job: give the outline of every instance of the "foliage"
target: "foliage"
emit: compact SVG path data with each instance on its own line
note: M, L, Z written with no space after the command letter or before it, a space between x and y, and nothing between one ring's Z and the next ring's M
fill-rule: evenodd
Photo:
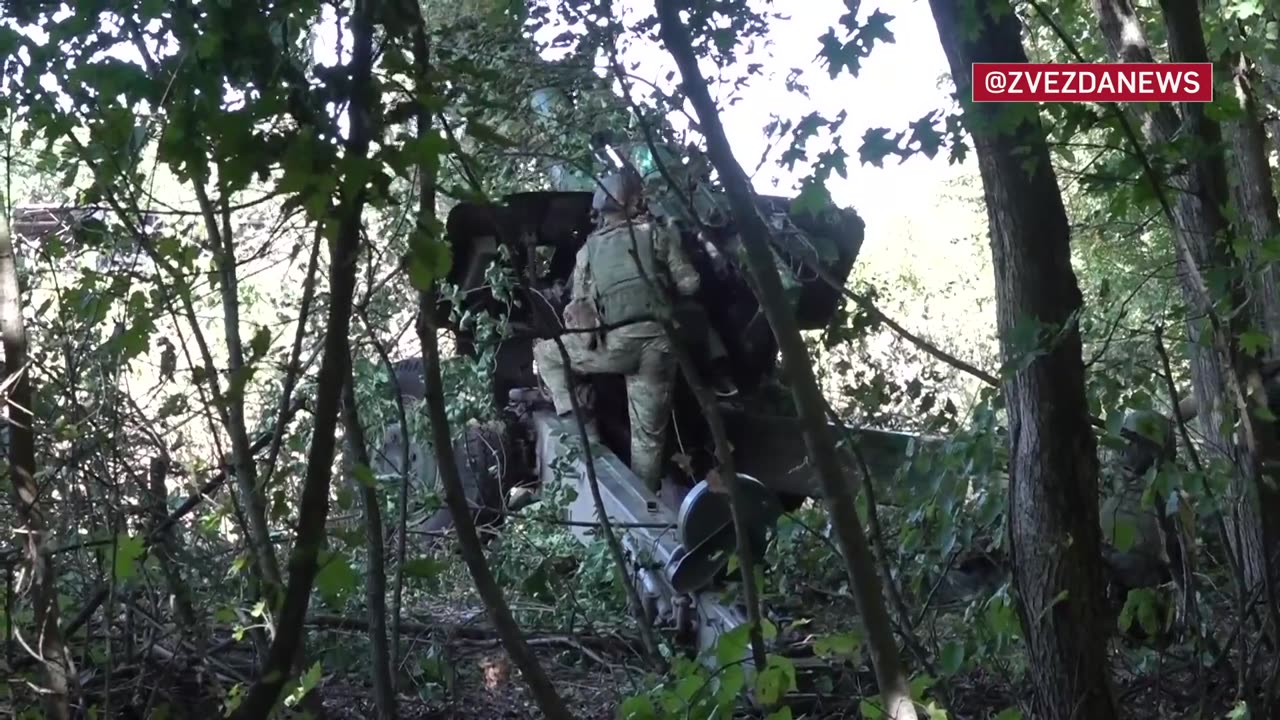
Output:
M441 218L457 203L552 187L556 167L588 181L604 167L590 140L603 130L699 148L698 128L675 125L686 99L673 74L655 81L623 58L656 42L655 19L645 10L594 0L429 3L432 94L415 91L412 22L394 5L379 10L373 150L364 158L346 152L349 57L346 3L257 3L20 3L0 27L6 219L16 232L35 387L39 471L65 625L104 591L102 606L71 627L90 711L108 714L150 696L145 637L183 658L214 646L201 691L229 712L238 705L280 618L253 529L259 515L274 556L292 549L314 418L305 408L288 419L272 460L263 445L249 490L206 486L242 449L278 425L283 394L311 400L329 303L328 271L340 200L357 187L368 191L351 338L357 407L373 452L399 416L383 363L412 355L417 292L433 288L455 303L453 321L472 337L477 352L445 358L450 428L499 417L490 391L500 343L514 335L503 315L464 314L447 274L454 259L441 222L414 224L428 169ZM1243 625L1227 540L1218 527L1233 469L1179 455L1177 464L1130 479L1116 470L1127 410L1169 411L1168 385L1188 387L1187 310L1179 293L1173 237L1147 166L1164 178L1207 150L1182 140L1138 153L1112 110L1083 103L1011 107L998 122L1012 126L1034 112L1043 120L1073 231L1073 259L1086 299L1081 317L1091 414L1099 420L1104 495L1127 512L1104 529L1116 552L1140 551L1155 542L1138 519L1166 510L1191 537L1197 566L1193 620L1180 616L1170 587L1113 588L1114 624L1083 630L1117 635L1116 662L1182 659L1187 673L1231 676L1226 665L1246 661L1229 628ZM1005 556L1008 428L999 390L899 338L883 318L850 299L808 344L833 412L852 426L919 432L892 477L872 477L877 503L861 495L861 513L877 515L882 574L903 599L917 701L930 717L962 717L966 686L990 691L1011 720L1026 659ZM860 77L880 48L907 41L888 12L848 0L835 26L811 39L821 65L801 72L766 56L781 7L740 2L694 3L688 20L720 101L727 108L750 82L785 86L799 109L778 106L763 131L772 164L801 178L791 189L799 207L829 203L838 179L881 170L889 159L953 164L965 214L982 217L963 101L944 102L913 120L856 134L852 109L811 111L805 73ZM669 672L630 679L617 692L621 718L732 717L748 698L778 720L793 716L785 701L800 693L850 694L868 660L822 509L811 502L781 520L761 578L770 653L761 673L747 668L745 629L728 633L703 658L685 658L668 643ZM411 529L441 506L438 490L388 472L343 466L314 586L312 616L359 616L370 577L369 543L360 524L360 483L372 484L384 519L401 515L400 483L409 482L407 533L388 520L387 548L408 536L403 614L452 626L483 611L461 563ZM486 556L526 630L570 636L633 633L625 598L604 542L578 543L560 517L570 498L561 488L509 520ZM984 264L970 278L928 287L915 267L860 271L848 290L908 325L929 327L925 342L998 373L994 328L951 328L948 313L988 298L991 268ZM1256 0L1209 2L1204 31L1213 58L1242 54L1254 62L1257 99L1274 139L1280 60L1275 10ZM1107 54L1087 4L1019 4L1029 55L1038 60L1097 60ZM290 709L340 683L362 684L369 667L367 638L314 626L305 664L284 695ZM401 657L400 690L439 704L464 692L468 662L438 634ZM520 302L512 257L503 255L485 271L487 286L508 309ZM1226 124L1246 117L1233 86L1224 81L1207 112ZM0 615L4 637L31 627L34 613L17 592ZM552 86L569 101L549 116L533 112L528 97ZM425 448L429 429L419 406L408 404L409 433ZM959 232L957 258L982 254L982 231ZM1160 19L1143 8L1142 19L1158 53L1168 44ZM1264 332L1256 328L1237 339L1252 352L1268 353ZM191 496L195 505L162 533L156 527ZM874 691L857 690L863 718L876 716ZM1047 333L1030 329L1024 359L1042 350ZM0 553L0 568L14 574L22 562L18 551ZM157 488L147 470L160 457L170 464ZM596 663L577 650L556 657L569 666ZM1254 249L1264 267L1276 259L1274 242ZM816 680L796 648L822 659ZM35 681L35 664L5 668ZM29 704L18 683L1 690ZM418 134L420 111L433 130Z

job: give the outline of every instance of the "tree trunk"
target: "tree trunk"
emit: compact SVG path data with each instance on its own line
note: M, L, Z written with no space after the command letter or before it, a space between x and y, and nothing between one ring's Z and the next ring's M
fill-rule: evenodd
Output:
M317 387L315 421L300 501L298 528L289 563L289 576L277 622L276 634L262 671L233 717L237 720L264 720L269 716L286 682L293 676L303 643L304 623L324 539L335 445L335 434L343 385L349 375L350 328L367 183L351 183L349 177L344 180L340 204L335 216L321 221L338 222L330 266L330 304ZM373 133L371 120L379 98L372 83L374 5L370 0L357 1L351 20L353 40L348 114L350 131L344 149L347 158L366 158Z
M1261 318L1260 306L1248 307L1248 295L1240 282L1233 282L1229 328L1222 325L1205 282L1205 271L1240 271L1228 242L1231 230L1222 209L1230 197L1219 124L1206 117L1202 105L1189 103L1179 113L1167 105L1160 105L1143 115L1145 139L1150 147L1165 147L1178 135L1196 138L1209 151L1198 153L1186 170L1168 178L1172 194L1158 188L1173 230L1178 260L1178 275L1187 304L1192 310L1187 323L1195 405L1201 431L1216 458L1239 469L1233 473L1231 508L1224 513L1234 553L1242 562L1246 584L1251 588L1268 581L1267 556L1276 557L1264 517L1280 515L1280 495L1260 482L1261 460L1271 439L1254 431L1259 424L1247 411L1247 394L1261 390L1256 361L1240 351L1234 338ZM1129 0L1093 0L1104 37L1113 57L1129 62L1152 62L1144 31ZM1193 3L1162 1L1173 62L1208 62L1198 8ZM1238 439L1228 418L1234 408L1243 418Z
M436 315L438 287L436 278L428 288L420 288L417 330L422 349L424 397L445 502L453 518L460 552L476 587L476 591L488 612L504 649L528 685L535 702L547 720L572 720L573 716L538 659L512 614L501 587L491 572L476 530L473 512L467 501L452 440L442 383ZM431 81L431 62L426 22L417 3L410 7L413 37L416 95L418 102L416 125L420 139L432 131L432 116L429 101L437 96ZM419 242L442 242L433 236L433 229L439 226L436 214L436 174L439 158L423 155L418 165L419 192L415 233L425 235L426 239L412 238L411 248Z
M661 38L679 67L683 90L693 106L708 146L708 156L721 178L745 249L748 267L760 295L758 299L779 346L784 367L803 426L806 445L817 470L857 606L867 633L868 645L886 716L893 720L913 720L917 717L892 632L892 627L873 558L856 510L855 485L846 476L836 450L835 439L826 418L826 402L817 384L809 354L793 315L788 309L770 247L770 230L759 213L748 178L735 158L698 63L688 29L679 18L680 3L670 0L657 0Z
M1227 125L1234 164L1232 189L1239 216L1241 234L1250 241L1251 252L1250 293L1258 303L1255 316L1270 340L1268 355L1275 357L1280 351L1280 265L1260 263L1263 245L1280 238L1280 212L1273 189L1273 180L1268 154L1267 134L1258 100L1259 75L1246 55L1229 58L1234 75L1234 87L1244 113L1244 117Z
M372 473L364 430L361 424L354 389L354 377L351 362L348 362L346 380L343 387L342 414L351 482L361 501L363 511L368 555L366 590L366 610L370 640L371 670L375 703L379 720L392 720L398 716L388 649L386 602L385 544L380 503L376 487L368 485L361 477L360 466Z
M1007 0L986 0L969 15L962 0L929 0L976 149L987 204L996 281L997 314L1005 362L1016 366L1003 382L1010 434L1009 527L1015 585L1034 689L1032 717L1050 719L1086 718L1104 720L1119 716L1105 654L1107 633L1102 586L1097 447L1089 422L1080 334L1075 320L1083 301L1071 263L1069 225L1038 114L1028 116L1012 130L1002 130L1001 115L1019 110L1011 104L967 104L972 92L972 62L1027 63L1018 20ZM1028 348L1014 346L1010 336L1026 322L1041 323L1052 344L1031 362L1019 362ZM977 29L965 24L976 17Z
M477 593L486 607L505 650L528 684L536 702L548 720L572 720L572 715L522 633L511 612L502 590L489 568L475 526L472 510L468 504L454 452L442 387L437 331L431 314L435 306L436 290L434 282L429 291L421 292L418 328L424 359L425 400L446 504L453 518L460 552L474 581Z
M181 624L181 632L191 643L195 655L202 658L208 645L208 632L203 620L198 613L191 589L183 577L178 550L180 542L172 526L162 530L167 520L168 496L166 481L169 465L169 457L161 455L151 459L149 468L147 492L152 518L149 534L157 539L149 546L160 565L162 574L173 598L175 616Z
M28 343L22 311L23 304L14 244L5 207L0 206L0 331L4 349L3 386L7 388L7 430L9 434L9 470L12 480L14 504L19 524L14 537L22 539L22 549L30 565L30 592L33 606L34 632L26 637L26 644L38 651L44 663L45 687L41 692L45 718L60 720L71 717L70 697L75 681L74 665L64 643L60 625L55 566L45 547L46 522L39 506L40 490L37 482L35 441L32 416L33 396L30 378L32 370L28 365Z

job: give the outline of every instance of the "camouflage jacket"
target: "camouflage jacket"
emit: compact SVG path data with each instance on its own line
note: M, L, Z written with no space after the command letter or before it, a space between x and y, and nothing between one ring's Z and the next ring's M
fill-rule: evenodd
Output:
M655 282L683 296L691 295L698 290L700 279L675 230L668 226L661 226L649 218L636 218L629 222L619 222L604 226L591 234L578 253L573 277L572 298L593 301L601 320L605 324L625 323L644 316L657 316L665 302L664 291L654 287Z

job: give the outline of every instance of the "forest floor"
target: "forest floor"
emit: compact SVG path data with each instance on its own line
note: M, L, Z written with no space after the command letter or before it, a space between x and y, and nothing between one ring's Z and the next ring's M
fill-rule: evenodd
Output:
M434 699L406 693L399 694L399 717L403 720L522 720L542 717L525 683L509 665L505 654L500 648L461 660L459 678L452 694ZM555 651L539 651L538 655L574 716L582 720L614 720L619 702L619 690L626 686L626 680L618 677L620 670L607 666L570 667L561 663ZM331 720L364 720L375 716L375 706L370 689L362 685L351 685L340 681L328 683L320 692Z
M403 719L532 720L543 717L527 686L488 627L486 613L471 602L453 606L449 599L438 598L430 612L433 622L405 622L403 630L405 659L401 664L398 717ZM631 641L610 634L562 633L526 622L526 638L572 714L577 720L615 720L621 702L652 683ZM1191 716L1223 717L1231 708L1224 690L1232 687L1232 677L1206 672L1199 676L1176 650L1156 651L1118 640L1113 645L1113 672L1119 702L1133 720L1158 720ZM316 616L307 654L324 660L324 677L312 692L321 699L328 720L364 720L378 716L372 690L368 684L366 634L359 619L339 616ZM795 718L858 718L861 699L876 693L868 663L833 663L813 656L811 641L806 654L800 643L792 646L799 679L799 691L788 698ZM947 714L927 716L949 720L988 720L1030 698L1030 686L1022 673L978 667L955 674L935 684L929 694ZM160 718L158 706L168 704L167 718L223 718L223 703L210 698L200 701L181 687L156 688L173 666L144 660L130 671L123 665L114 684L113 718ZM847 625L851 610L842 599L832 599L824 609ZM814 677L826 677L827 689L821 691ZM921 628L926 637L940 628ZM249 649L244 647L229 654L236 657ZM806 630L821 630L806 623ZM1210 698L1202 707L1200 697Z

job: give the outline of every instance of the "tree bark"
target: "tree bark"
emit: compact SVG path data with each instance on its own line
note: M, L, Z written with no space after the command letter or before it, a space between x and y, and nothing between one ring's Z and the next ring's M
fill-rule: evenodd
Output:
M208 645L208 632L203 620L198 614L193 596L189 586L183 577L178 551L180 543L176 533L170 528L164 531L158 530L167 520L167 503L168 495L166 483L170 459L164 454L151 458L148 476L148 503L152 519L150 531L157 539L150 546L160 565L162 574L173 596L175 616L181 624L181 632L191 643L194 654L198 657L203 656Z
M265 720L273 709L286 682L292 675L303 638L305 617L318 564L329 508L329 493L335 445L335 435L342 389L349 374L349 334L367 184L363 179L357 183L345 182L336 219L338 223L330 267L330 305L321 365L318 373L315 421L300 504L297 536L289 561L289 576L272 646L261 673L234 716L235 720ZM349 112L350 129L345 149L348 158L366 158L372 137L372 110L378 98L371 82L374 29L372 19L375 8L371 0L357 1L351 22L353 39Z
M434 281L429 288L420 291L417 330L422 348L424 397L445 502L453 518L460 552L506 652L528 684L535 701L548 720L572 720L573 716L529 645L488 565L475 526L473 512L467 501L453 446L441 376L436 312L437 286ZM436 95L430 81L431 65L425 19L418 4L414 3L409 10L413 31L416 95L418 100L417 131L422 138L431 130L432 115L427 101ZM423 158L418 168L420 182L415 233L430 234L439 224L435 215L437 158Z
M1268 154L1267 135L1258 101L1259 76L1249 58L1241 54L1227 60L1234 74L1233 82L1244 116L1226 126L1233 159L1232 190L1238 213L1241 233L1250 241L1251 252L1250 293L1258 304L1256 316L1270 341L1268 354L1274 358L1280 351L1280 266L1260 263L1260 251L1264 245L1280 237L1280 210L1273 188L1273 180Z
M506 651L527 682L538 706L548 720L572 720L573 717L523 635L510 610L503 593L488 566L475 526L472 511L468 504L452 445L452 439L442 387L437 329L432 321L435 307L435 284L429 290L421 293L418 328L424 359L425 398L445 499L455 524L460 552L474 580L477 592L486 607Z
M789 313L770 247L770 232L757 207L749 180L733 154L718 113L698 64L691 37L679 16L682 4L673 0L657 0L661 38L680 70L683 90L693 106L708 146L708 156L721 178L746 252L747 264L760 294L759 301L778 343L784 367L801 420L809 456L815 464L846 565L855 601L867 632L868 646L887 718L898 720L914 720L917 716L892 632L892 627L873 558L856 510L855 485L846 478L826 416L826 403L817 384L810 357L794 317Z
M349 361L343 391L342 410L352 481L362 501L368 556L368 575L366 585L366 609L370 639L371 667L375 703L379 720L391 720L397 716L397 705L392 683L387 634L385 548L380 502L375 488L364 483L356 468L362 466L371 473L369 456L363 427L360 422L354 389L354 375Z
M1277 545L1265 517L1280 517L1280 493L1260 482L1262 457L1275 457L1271 431L1249 412L1249 396L1262 391L1257 361L1240 351L1235 339L1264 316L1261 304L1249 304L1246 270L1233 260L1230 239L1232 230L1222 209L1230 199L1221 130L1217 122L1205 116L1203 105L1185 104L1180 113L1163 104L1143 115L1145 140L1152 147L1166 146L1177 136L1194 137L1203 149L1192 158L1186 170L1168 178L1172 193L1156 188L1173 228L1180 283L1191 314L1187 322L1195 405L1200 428L1214 456L1237 469L1232 475L1231 506L1224 514L1235 553L1240 559L1248 587L1269 582L1275 571ZM1101 29L1113 57L1130 62L1151 62L1152 58L1144 30L1129 0L1093 0ZM1208 62L1199 11L1195 3L1161 1L1172 60L1176 62ZM1204 277L1212 271L1236 274L1228 291L1229 313L1216 309ZM1232 415L1240 417L1238 437L1231 420ZM1219 316L1231 318L1225 327Z
M23 304L15 248L6 210L0 206L0 333L4 346L3 385L8 388L7 419L9 438L9 470L12 480L14 504L19 524L14 537L22 539L22 549L30 565L30 592L33 606L34 634L28 637L25 644L35 649L43 662L46 687L41 692L45 716L53 720L71 718L70 697L75 684L75 670L60 627L56 571L52 557L45 549L46 521L39 506L40 490L37 480L35 440L32 422L33 394L28 363L28 341L22 311Z
M1027 63L1019 20L1007 0L980 1L974 13L966 15L963 0L930 0L941 42L947 56L979 162L988 213L996 281L997 313L1005 363L1017 363L1004 382L1010 441L1009 533L1018 603L1034 688L1032 717L1051 719L1086 718L1102 720L1119 716L1107 663L1099 514L1097 446L1089 422L1081 339L1076 319L1083 301L1071 263L1069 225L1038 114L1028 116L1012 130L1001 130L1000 115L1018 110L1010 104L970 104L973 62ZM1028 348L1014 346L1010 334L1028 320L1046 325L1052 344L1031 362L1019 361ZM976 18L977 28L965 24Z

